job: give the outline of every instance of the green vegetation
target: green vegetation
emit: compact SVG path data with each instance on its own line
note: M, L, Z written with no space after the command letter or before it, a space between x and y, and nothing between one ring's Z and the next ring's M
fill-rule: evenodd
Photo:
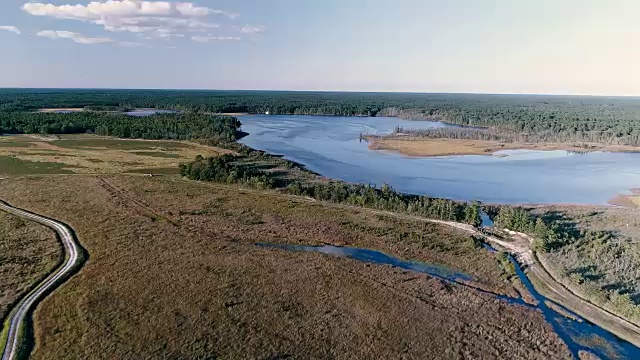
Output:
M0 112L0 133L13 134L71 134L94 133L98 135L110 136L122 138L188 140L199 139L217 143L222 142L230 142L236 140L240 123L235 117L221 117L195 113L175 114L157 114L144 117L135 117L120 113L81 112L64 114L50 113L18 112Z
M514 281L517 277L515 266L513 262L509 258L509 254L505 252L499 252L496 257L496 258L501 269L503 277L508 281Z
M202 145L190 142L182 142L162 140L125 140L102 137L94 135L64 135L60 138L17 135L0 137L0 144L9 139L8 143L28 144L30 146L6 147L0 147L0 177L9 176L48 174L82 173L87 174L122 173L137 172L157 174L162 172L174 174L179 173L178 167L181 162L189 161L199 154L213 156L228 151L215 147Z
M0 175L16 175L39 174L58 174L73 173L69 168L73 167L73 166L61 163L49 162L42 162L23 160L9 156L0 156Z
M572 209L564 211L501 206L493 209L496 226L532 235L534 239L533 247L539 258L551 272L574 291L591 302L635 323L640 325L640 285L637 280L640 266L640 253L637 243L638 234L629 230L629 225L633 224L638 213L627 209L609 209L598 211ZM626 233L620 231L623 227L619 223L626 223Z
M403 213L444 220L465 222L477 226L481 224L479 203L463 203L445 199L439 199L423 196L403 194L396 191L386 184L380 188L371 185L353 184L341 181L304 181L284 179L280 172L264 171L247 162L252 157L244 156L225 155L221 157L211 157L206 159L200 156L196 158L193 162L181 165L180 170L181 175L193 180L224 182L228 184L242 184L261 189L278 189L289 194L309 197L319 200ZM290 168L296 165L281 159L282 163L288 163Z
M136 108L154 108L205 113L253 113L327 115L358 116L399 116L403 118L434 120L469 126L492 127L497 135L515 140L595 142L609 144L640 145L640 100L635 98L560 96L450 94L366 93L225 91L103 90L5 89L0 91L0 112L19 112L36 111L42 108L84 108L101 111L120 111ZM100 116L88 111L77 114L52 114L63 118ZM44 123L28 130L39 132L42 125L46 131L58 131L55 126L50 129ZM126 134L123 130L108 132L115 135ZM162 138L156 133L147 135L151 138Z
M139 152L134 152L133 154L141 156L146 156L164 158L179 158L179 156L175 154L168 153L159 151L137 151Z
M189 145L178 142L168 141L157 141L127 140L104 138L95 138L89 137L76 136L72 137L64 137L60 140L54 142L55 146L71 149L106 149L130 151L144 150L151 151L156 150L160 148L167 151L174 151L183 149L189 147Z
M614 135L604 130L586 131L575 132L571 131L550 129L537 132L524 132L520 129L515 130L502 127L484 128L459 128L451 127L427 129L406 129L402 127L397 127L392 134L382 135L375 135L363 134L362 137L371 138L395 138L398 134L420 139L448 139L494 141L508 143L570 143L574 146L588 150L595 146L592 144L638 146L640 142L638 135L631 136L631 131Z

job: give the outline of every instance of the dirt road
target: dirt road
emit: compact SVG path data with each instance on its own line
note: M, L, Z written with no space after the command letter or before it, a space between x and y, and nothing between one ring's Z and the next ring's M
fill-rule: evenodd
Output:
M66 276L70 274L81 261L81 248L77 243L71 229L63 224L48 218L44 217L19 209L13 207L6 203L0 201L0 210L1 210L24 219L37 222L54 230L58 235L64 247L65 257L64 263L22 299L10 313L6 321L7 327L0 336L0 341L5 340L4 342L0 342L0 349L2 353L2 360L12 360L17 359L21 352L25 324L27 318L33 311L38 302L49 292L55 289Z

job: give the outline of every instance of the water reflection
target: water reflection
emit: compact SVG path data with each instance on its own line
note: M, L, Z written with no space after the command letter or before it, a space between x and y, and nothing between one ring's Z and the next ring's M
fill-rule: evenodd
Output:
M496 156L451 156L431 158L412 158L393 153L368 150L366 142L359 142L360 133L392 133L396 126L420 129L449 126L443 123L420 121L406 121L395 118L383 118L299 116L274 116L252 115L241 117L242 130L251 134L240 141L254 148L283 155L287 158L305 165L310 169L325 176L355 182L381 185L386 183L403 192L428 195L468 201L473 200L494 203L554 203L605 204L617 194L640 186L640 153L606 153L600 152L577 154L565 151L547 151L513 150L503 151Z

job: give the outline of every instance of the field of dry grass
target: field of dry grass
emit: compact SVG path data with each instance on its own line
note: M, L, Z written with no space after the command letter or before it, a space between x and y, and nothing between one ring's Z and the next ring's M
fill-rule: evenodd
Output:
M467 235L438 225L375 215L367 210L332 206L304 199L213 184L192 183L172 176L156 178L119 175L102 177L90 176L27 177L2 180L3 196L14 205L61 220L73 227L90 257L80 272L43 302L34 315L36 344L34 359L137 358L335 358L339 359L370 358L529 358L569 358L568 351L538 311L507 304L482 293L411 272L313 253L296 253L257 247L256 242L351 245L380 250L399 257L436 263L474 275L472 284L493 292L515 295L513 287L503 280L494 254L475 248Z
M487 140L445 139L435 139L417 138L398 136L390 136L386 137L369 139L369 148L373 150L385 150L397 152L409 156L422 156L426 157L433 156L466 155L491 155L496 152L502 150L524 149L533 150L561 150L583 152L588 149L581 145L546 143L515 143ZM590 144L589 151L605 151L616 152L639 151L638 147L614 145Z
M191 161L198 155L213 156L228 151L217 148L204 146L189 142L116 139L89 135L69 135L45 137L20 135L16 136L0 136L0 176L40 174L62 174L69 173L86 174L135 172L139 173L178 172L179 163Z
M4 319L10 310L10 306L29 290L32 286L51 272L62 259L62 249L53 232L41 225L27 221L0 211L0 319ZM0 322L0 328L4 325Z

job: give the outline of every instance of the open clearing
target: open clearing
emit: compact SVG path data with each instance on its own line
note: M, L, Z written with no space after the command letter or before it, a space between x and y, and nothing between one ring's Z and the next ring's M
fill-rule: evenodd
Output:
M62 175L3 179L3 196L14 205L61 220L73 227L91 257L80 272L43 302L34 315L36 342L33 358L198 358L471 358L569 358L567 350L538 311L498 301L491 296L425 276L385 266L368 265L353 260L309 253L296 253L256 247L255 242L350 245L380 250L399 257L438 263L471 274L477 279L471 284L498 293L517 295L515 289L503 277L494 254L476 248L466 233L434 224L371 213L367 210L341 208L271 193L256 192L220 185L188 182L172 176L156 178L119 175L102 177Z
M587 147L581 145L546 143L513 143L488 140L442 139L433 139L417 138L398 136L388 136L386 137L368 139L369 143L369 148L373 150L385 150L397 152L409 156L421 156L425 157L434 156L465 155L491 155L496 152L502 150L512 150L519 149L552 151L550 150L562 150L579 152L592 151L627 152L636 152L640 151L639 147L616 145L587 144Z
M43 137L21 135L17 136L0 136L0 175L59 174L85 174L130 172L141 173L156 173L155 168L165 173L171 168L175 174L178 170L178 165L182 162L193 160L197 155L212 156L225 152L224 150L188 142L140 140L126 140L88 135L70 135L50 137Z

